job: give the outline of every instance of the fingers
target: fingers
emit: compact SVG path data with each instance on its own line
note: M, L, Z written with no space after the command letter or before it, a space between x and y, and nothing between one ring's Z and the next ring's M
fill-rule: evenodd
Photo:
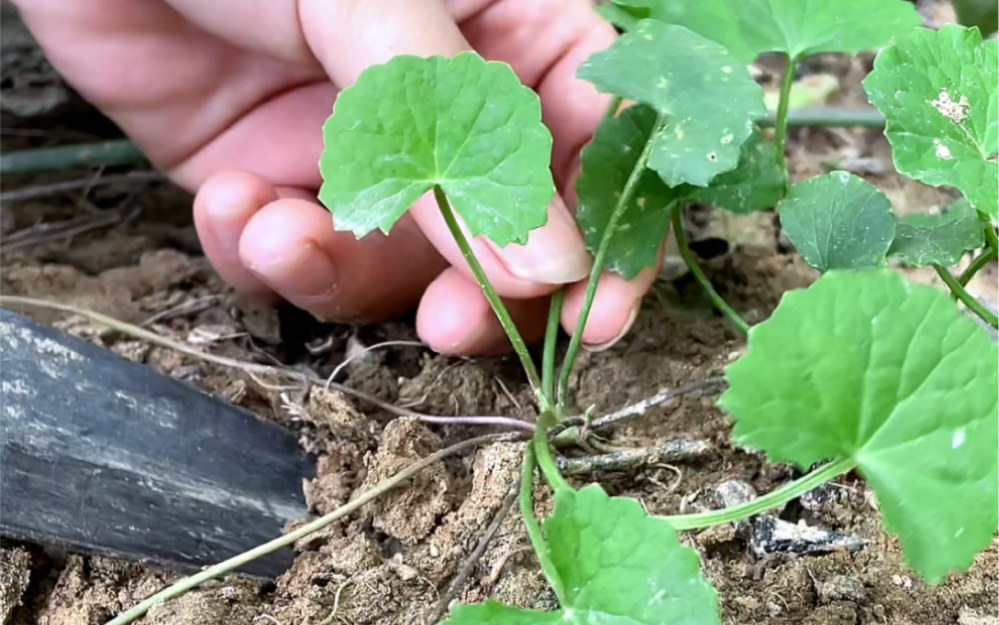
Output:
M261 177L245 172L223 172L207 182L197 196L195 215L206 253L223 278L240 290L259 295L274 294L321 319L346 322L379 321L414 307L424 290L446 265L409 218L400 219L390 238L378 233L359 241L349 234L335 232L331 226L331 215L301 190L272 188Z
M439 275L427 289L421 301L417 316L417 330L421 339L433 349L442 353L458 355L493 355L507 352L510 348L509 340L477 284L456 268L449 268ZM504 299L504 304L526 342L533 343L542 337L545 330L548 298Z
M661 243L655 266L642 270L632 281L627 281L617 275L606 272L601 276L582 336L582 346L590 351L603 351L611 347L627 334L635 320L639 311L642 299L654 283L662 264L665 247ZM566 291L561 317L562 326L571 334L577 329L579 315L585 301L586 283L580 282L570 286Z

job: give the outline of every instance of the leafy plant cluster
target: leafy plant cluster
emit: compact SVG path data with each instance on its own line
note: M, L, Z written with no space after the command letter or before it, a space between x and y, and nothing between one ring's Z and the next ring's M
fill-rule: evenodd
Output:
M696 553L680 545L676 532L736 521L772 509L848 471L857 470L874 489L886 528L898 537L908 563L932 584L970 565L976 553L988 545L999 523L999 441L997 348L984 329L940 289L910 283L886 266L890 258L915 266L932 265L967 308L995 327L996 317L963 289L970 278L999 252L992 221L999 216L997 45L973 27L924 28L912 5L901 0L618 0L599 10L623 32L612 45L584 62L577 75L616 100L581 156L577 219L595 263L578 324L558 369L555 365L561 294L554 295L540 371L473 254L467 237L484 236L499 245L525 242L530 231L543 225L555 188L549 168L551 136L541 122L540 101L507 66L468 52L451 58L399 56L365 71L354 85L342 92L326 125L320 198L333 214L335 227L362 237L376 229L387 233L415 200L429 191L523 364L540 409L534 438L525 450L520 503L529 537L562 609L551 612L526 610L493 602L452 608L451 625L574 623L718 623L716 592L702 575ZM569 378L601 271L612 271L628 279L655 263L656 249L671 230L688 264L722 311L749 335L747 353L725 369L729 387L718 403L734 420L733 441L765 452L771 461L818 468L796 481L743 505L698 515L648 516L633 499L608 496L598 484L575 489L558 473L549 445L549 433L572 417ZM881 48L864 86L871 101L884 115L897 171L926 184L952 186L965 196L939 214L896 218L884 193L842 170L789 185L784 157L789 95L797 65L807 56L823 52L852 53ZM775 209L794 247L822 276L808 288L787 292L771 317L751 328L715 293L698 268L684 240L683 208L695 202L739 213ZM788 60L771 140L758 124L767 114L761 89L746 69L760 54L777 52ZM536 467L554 492L554 513L541 525L531 506ZM960 277L949 272L970 250L976 258Z

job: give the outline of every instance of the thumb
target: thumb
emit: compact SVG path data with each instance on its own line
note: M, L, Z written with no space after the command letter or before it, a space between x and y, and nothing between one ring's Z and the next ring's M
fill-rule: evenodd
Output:
M333 81L342 88L352 85L367 67L389 61L395 55L406 54L424 57L437 55L449 57L472 49L442 0L354 0L335 2L324 0L300 0L300 21L305 39L313 54ZM552 292L562 285L580 280L590 272L591 260L584 248L581 234L563 200L556 195L549 207L546 225L531 232L525 245L512 244L502 248L480 238L470 241L476 256L500 296L516 298L536 297ZM440 214L432 197L424 196L411 209L412 216L435 248L453 265L472 275Z

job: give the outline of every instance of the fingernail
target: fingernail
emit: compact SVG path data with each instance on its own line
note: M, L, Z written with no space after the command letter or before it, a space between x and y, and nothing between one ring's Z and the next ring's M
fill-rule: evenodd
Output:
M621 331L612 339L603 343L595 345L590 345L583 343L582 346L588 352L596 353L608 350L621 340L630 330L637 318L641 305L640 299L633 305L625 324Z
M488 241L501 261L512 274L523 279L545 284L569 284L584 279L589 273L592 267L592 259L585 249L581 233L565 208L561 203L549 207L548 221L545 226L530 233L527 245L512 244L502 248Z

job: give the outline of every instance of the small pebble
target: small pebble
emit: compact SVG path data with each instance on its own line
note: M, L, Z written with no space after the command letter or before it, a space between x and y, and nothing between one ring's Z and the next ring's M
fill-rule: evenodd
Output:
M746 482L737 480L728 480L717 485L714 490L713 504L719 509L732 507L746 503L753 500L757 497L757 493L752 485Z
M833 487L828 484L824 484L802 495L799 500L804 509L815 512L821 511L830 505L835 502L835 494L833 491Z
M817 593L820 600L824 603L829 603L838 600L845 600L859 603L865 599L866 595L866 590L862 582L854 578L842 575L834 575L829 579L819 584L817 588Z

